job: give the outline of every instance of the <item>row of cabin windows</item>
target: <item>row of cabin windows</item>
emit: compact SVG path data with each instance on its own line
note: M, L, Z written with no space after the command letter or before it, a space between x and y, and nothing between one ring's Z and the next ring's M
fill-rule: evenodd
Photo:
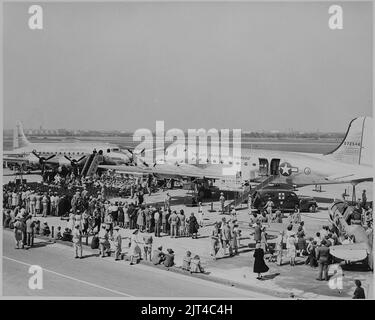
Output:
M243 166L247 166L250 164L247 162L242 163L245 165ZM215 164L216 163L218 162L215 159L211 162ZM231 161L229 161L228 164L231 165L234 163ZM224 164L224 161L221 160L219 163L222 164ZM236 165L240 165L240 162L236 162ZM254 166L256 166L256 163L251 164ZM199 161L202 161L202 158L199 158ZM207 161L208 164L210 162L208 158ZM192 161L196 160L194 159L196 158L192 158Z
M67 155L83 155L87 153L83 152L41 152L41 154L52 155L52 154ZM110 153L110 151L116 151L114 152L118 151L117 152L121 149L115 148L111 149L107 149L107 153Z
M54 154L63 155L83 155L87 153L81 152L42 152L39 154L50 155Z

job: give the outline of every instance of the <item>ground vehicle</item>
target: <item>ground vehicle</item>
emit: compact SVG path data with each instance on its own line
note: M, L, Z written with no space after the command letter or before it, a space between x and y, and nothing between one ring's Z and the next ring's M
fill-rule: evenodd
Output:
M293 191L284 189L263 189L255 192L253 204L255 208L259 210L264 207L270 197L273 202L275 211L279 205L284 211L293 211L296 205L298 205L301 211L315 212L317 208L317 203L315 199L311 197L301 196L297 196Z

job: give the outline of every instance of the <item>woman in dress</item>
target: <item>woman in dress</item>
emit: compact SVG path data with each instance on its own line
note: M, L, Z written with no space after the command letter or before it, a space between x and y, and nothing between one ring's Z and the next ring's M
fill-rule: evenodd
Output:
M269 269L269 267L265 264L264 257L264 252L259 241L256 244L256 248L253 256L255 259L254 258L253 272L258 274L257 280L258 279L262 279L262 273L266 273Z
M69 219L67 224L67 228L71 230L72 231L74 227L75 223L75 216L72 209L71 209L69 213Z
M277 255L276 264L280 266L282 265L283 250L284 238L284 231L280 231L280 233L276 241L276 249Z
M191 235L193 239L197 239L197 235L199 227L196 217L195 218L194 213L191 213L191 215L189 219L189 234Z
M287 255L290 260L290 264L291 266L295 266L296 250L296 245L297 241L294 234L292 234L287 238L287 242L286 245L288 254Z
M139 238L139 232L137 228L133 233L130 240L130 246L129 250L130 256L130 265L132 265L140 260L141 254L141 249L139 245L144 242Z

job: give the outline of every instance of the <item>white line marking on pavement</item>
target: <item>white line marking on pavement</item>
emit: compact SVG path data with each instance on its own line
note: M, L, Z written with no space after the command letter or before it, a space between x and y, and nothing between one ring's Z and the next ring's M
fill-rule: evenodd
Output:
M42 267L43 271L45 271L59 276L62 277L88 285L94 287L111 292L120 295L135 298L135 296L130 295L126 293L111 289L89 282L72 277L53 271ZM2 257L5 259L7 259L14 262L28 266L31 266L31 264L4 256Z

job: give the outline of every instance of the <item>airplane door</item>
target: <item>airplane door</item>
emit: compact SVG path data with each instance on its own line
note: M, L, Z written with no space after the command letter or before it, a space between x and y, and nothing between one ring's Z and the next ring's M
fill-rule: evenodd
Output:
M272 159L270 165L270 174L273 175L278 175L279 173L279 169L280 159Z
M259 158L259 175L262 176L268 176L269 164L268 159L263 158Z

